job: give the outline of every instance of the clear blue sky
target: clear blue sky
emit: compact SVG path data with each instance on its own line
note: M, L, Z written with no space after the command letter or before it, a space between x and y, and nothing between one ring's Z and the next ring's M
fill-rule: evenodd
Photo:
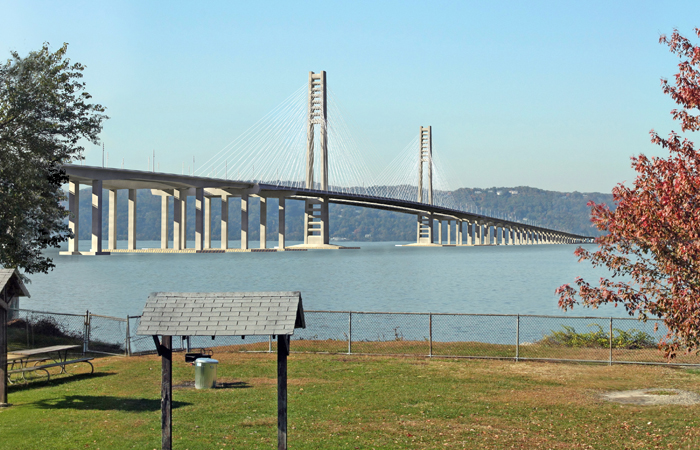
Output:
M675 27L688 36L700 23L700 2L616 1L406 2L183 2L1 1L0 52L7 56L12 49L24 54L48 41L54 49L68 41L70 59L87 64L86 81L95 101L107 106L109 117L102 135L113 165L124 159L127 168L147 169L147 156L155 149L163 171L180 172L182 161L190 161L194 153L201 162L213 155L306 82L309 71L328 71L328 82L361 140L368 143L367 159L378 167L386 164L416 136L420 125L433 125L435 148L460 186L477 187L528 185L552 190L609 191L616 183L635 178L628 157L641 152L660 155L665 153L649 143L648 132L653 128L663 133L680 128L669 119L673 103L660 91L660 78L674 75L677 61L658 41L660 33L670 34ZM86 164L101 164L101 150L90 148Z

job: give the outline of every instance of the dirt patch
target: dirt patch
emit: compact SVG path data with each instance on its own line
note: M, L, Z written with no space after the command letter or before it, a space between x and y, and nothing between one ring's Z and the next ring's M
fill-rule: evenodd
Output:
M656 388L654 389L645 389L621 391L609 392L601 394L601 397L605 400L622 404L645 405L692 405L700 403L700 395L692 392L676 389L670 389Z

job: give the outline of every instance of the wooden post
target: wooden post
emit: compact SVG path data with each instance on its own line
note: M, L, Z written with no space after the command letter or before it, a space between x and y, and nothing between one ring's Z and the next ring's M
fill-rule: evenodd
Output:
M6 331L7 317L7 310L2 306L0 306L0 380L0 407L7 406L7 375L6 371L7 365L7 335Z
M287 357L289 350L289 336L285 335L278 335L277 350L278 405L278 450L287 450Z
M161 400L161 418L162 440L162 450L172 450L172 336L163 336L161 345L162 371Z

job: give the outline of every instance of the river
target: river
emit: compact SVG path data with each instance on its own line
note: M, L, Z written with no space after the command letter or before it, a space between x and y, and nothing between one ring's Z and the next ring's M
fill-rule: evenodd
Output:
M563 283L572 283L577 275L594 282L606 273L585 263L578 264L573 245L500 246L425 248L396 246L396 242L358 243L347 242L347 246L361 246L360 250L325 250L301 252L201 254L116 254L108 256L59 256L57 249L48 252L57 266L50 274L33 274L28 288L32 298L22 299L21 308L45 311L79 313L89 310L94 313L121 317L139 314L150 292L175 291L195 292L301 290L306 310L528 314L561 315L554 290ZM605 307L598 310L577 308L566 315L626 316L622 308ZM159 242L139 242L141 247L157 247ZM88 249L89 243L83 242L80 247Z

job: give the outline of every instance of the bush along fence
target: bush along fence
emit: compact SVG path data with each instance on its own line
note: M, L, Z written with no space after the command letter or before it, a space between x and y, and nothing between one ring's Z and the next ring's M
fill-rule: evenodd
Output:
M299 352L349 354L404 355L439 357L485 358L591 362L613 364L668 364L658 346L667 330L660 320L639 321L632 318L617 318L522 315L305 311L308 328L294 330L292 351ZM135 335L140 315L120 318L97 315L87 312L83 315L50 313L25 310L16 310L8 328L10 346L42 346L49 343L82 343L85 352L129 355L155 352L152 337ZM178 349L228 347L235 351L276 352L276 342L270 338L249 336L243 339L239 337L196 337L173 340L173 348ZM700 365L700 354L680 354L671 363L675 365Z

